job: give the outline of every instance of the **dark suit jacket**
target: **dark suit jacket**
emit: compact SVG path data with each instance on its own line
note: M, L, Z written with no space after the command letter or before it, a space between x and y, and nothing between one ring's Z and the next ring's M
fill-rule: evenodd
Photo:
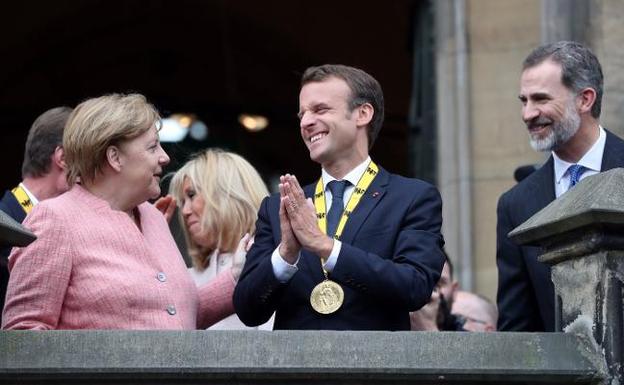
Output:
M0 249L0 323L2 318L2 310L4 306L6 291L9 279L8 264L7 260L11 250L11 247L2 247ZM10 216L15 220L20 223L24 220L26 213L21 206L11 191L6 191L0 203L0 209Z
M348 220L341 238L342 247L330 279L340 284L344 291L344 305L333 314L323 315L316 313L310 305L310 295L313 288L324 279L319 257L306 250L301 252L297 271L288 283L280 283L274 275L270 257L280 243L279 194L264 199L259 211L254 245L248 253L246 263L234 293L234 305L239 318L249 326L263 324L276 311L274 329L389 330L408 330L410 326L408 312L419 308L429 301L432 290L438 280L444 261L442 252L443 240L440 234L441 220L441 198L436 188L424 182L391 174L381 168L379 173ZM314 185L309 185L304 189L306 196L312 197Z
M554 300L554 288L551 280L550 267L536 260L542 251L539 247L518 246L506 235L555 199L554 178L554 160L552 155L543 166L501 196L498 203L497 214L498 218L497 229L498 303L499 312L498 329L506 331L555 331ZM624 141L607 131L601 171L624 166Z

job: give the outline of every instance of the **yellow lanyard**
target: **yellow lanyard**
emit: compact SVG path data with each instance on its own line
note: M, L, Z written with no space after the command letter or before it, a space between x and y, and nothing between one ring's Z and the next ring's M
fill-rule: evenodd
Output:
M335 239L339 239L343 231L349 216L353 211L379 171L378 166L372 161L371 161L355 187L355 188L342 214L334 236ZM320 178L316 186L314 197L314 203L319 227L326 235L327 233L326 205L322 178Z
M21 186L18 185L18 186L13 189L12 193L15 197L23 209L26 213L26 214L30 213L30 212L34 206L31 200L28 195Z

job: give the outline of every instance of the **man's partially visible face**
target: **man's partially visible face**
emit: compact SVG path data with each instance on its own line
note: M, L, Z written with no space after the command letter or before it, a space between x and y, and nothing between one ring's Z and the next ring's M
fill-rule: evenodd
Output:
M462 291L457 291L454 304L452 308L452 312L454 315L462 317L464 319L463 330L468 331L479 332L492 331L496 331L496 318L488 310L488 304L484 300L473 293Z
M522 73L519 99L522 103L522 118L527 127L531 146L537 151L551 151L559 148L575 135L580 127L581 121L576 105L576 95L561 83L561 66L549 59L537 65L529 68Z

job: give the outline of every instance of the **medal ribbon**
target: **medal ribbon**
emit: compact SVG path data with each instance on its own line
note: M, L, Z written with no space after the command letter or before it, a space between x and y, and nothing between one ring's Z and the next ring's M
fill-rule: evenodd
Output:
M325 280L315 286L312 291L310 297L310 301L314 310L322 314L330 314L335 312L340 309L344 301L344 292L340 285L333 281L329 280L328 273L324 267L324 262L321 257L320 261ZM378 173L379 169L375 163L371 161L355 187L339 221L334 238L339 239L343 231L350 214L354 211L366 191ZM326 204L322 178L322 176L317 183L314 196L314 202L318 225L322 232L327 234ZM328 291L334 295L327 295Z
M318 284L314 287L310 296L310 301L314 310L322 314L330 314L336 312L342 305L344 301L344 292L339 284L328 279L328 273L324 267L324 262L321 257L320 261L325 280ZM359 203L362 197L378 173L379 169L372 159L355 187L347 204L343 211L337 227L334 239L340 239L347 221L350 215L355 209ZM322 176L317 183L314 196L314 202L318 225L322 232L327 234L327 217L326 205ZM328 297L327 293L328 289L333 295Z
M358 182L342 214L334 236L335 239L339 239L343 231L347 221L350 215L355 209L364 194L378 173L379 170L377 165L371 160L365 171ZM319 228L327 235L326 203L322 179L322 176L317 183L314 196L314 202L317 218Z
M34 206L31 200L28 195L21 186L17 186L11 191L13 195L14 195L18 202L26 213L26 214L30 213L30 212Z

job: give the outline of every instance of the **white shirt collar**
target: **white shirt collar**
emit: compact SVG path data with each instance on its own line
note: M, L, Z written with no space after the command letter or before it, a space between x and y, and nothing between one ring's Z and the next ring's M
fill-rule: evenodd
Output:
M354 168L341 179L346 180L350 182L352 186L356 186L362 176L366 170L371 160L370 156L368 156L365 161L360 164ZM322 178L324 190L328 189L327 188L327 184L332 181L337 179L332 176L324 169L322 169Z
M594 144L583 156L576 164L581 165L588 169L596 172L600 172L606 139L606 133L603 127L599 125L599 138ZM559 158L553 150L552 154L554 159L554 170L556 183L559 183L566 173L569 167L573 164Z
M28 188L23 184L25 183L19 183L19 185L27 195L33 205L33 206L39 203L38 199L33 195L33 193L28 190Z

